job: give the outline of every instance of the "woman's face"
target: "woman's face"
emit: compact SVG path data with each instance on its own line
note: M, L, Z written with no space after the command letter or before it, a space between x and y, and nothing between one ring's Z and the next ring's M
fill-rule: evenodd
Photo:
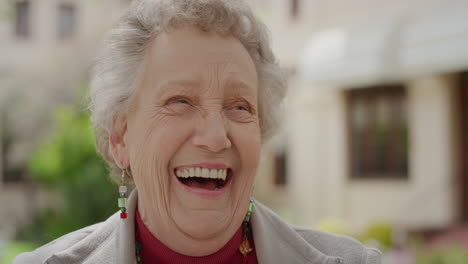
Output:
M125 146L136 186L139 191L139 209L144 218L162 228L175 229L193 238L203 239L215 236L221 232L235 233L245 215L259 161L261 142L258 112L258 83L256 70L253 62L243 45L233 37L223 37L215 33L202 31L190 26L159 34L148 49L146 56L146 66L142 84L137 93L134 106L127 117L127 126L124 138Z

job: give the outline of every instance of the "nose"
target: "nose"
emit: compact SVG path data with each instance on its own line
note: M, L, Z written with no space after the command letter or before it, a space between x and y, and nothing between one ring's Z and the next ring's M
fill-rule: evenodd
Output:
M227 126L226 121L221 113L211 113L211 114L204 116L197 127L195 134L193 138L193 141L196 146L212 152L220 152L231 147L231 142L228 136Z

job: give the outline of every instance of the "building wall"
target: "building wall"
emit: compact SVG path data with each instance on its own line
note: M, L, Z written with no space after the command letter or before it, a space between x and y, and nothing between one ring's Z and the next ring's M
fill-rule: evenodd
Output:
M312 225L325 218L333 218L344 219L354 228L360 229L375 221L387 221L406 228L430 228L443 227L454 222L456 216L455 185L455 173L454 128L454 97L457 83L455 75L438 75L418 78L407 83L409 114L408 126L410 131L409 180L381 180L349 179L346 116L346 101L342 90L331 87L312 89L305 88L292 97L289 115L292 123L289 130L290 166L291 183L288 188L297 222L301 224Z
M99 41L102 37L103 32L115 22L129 2L125 0L30 0L30 37L22 39L15 35L14 1L0 0L0 116L5 115L5 120L1 119L0 126L0 134L8 132L14 135L14 142L7 158L10 166L25 167L28 156L52 129L52 113L57 105L73 102L76 98L76 90L86 79ZM18 226L27 223L35 213L43 208L57 205L56 196L37 186L25 181L3 183L3 168L6 164L0 164L0 200L9 202L0 204L0 242L13 236ZM74 3L76 10L76 26L74 35L67 39L59 39L57 35L58 11L58 3Z
M423 77L408 83L410 146L409 160L410 164L409 180L405 181L363 182L358 181L349 182L347 190L348 195L346 216L356 227L361 221L368 222L374 220L384 219L406 227L415 228L430 228L447 226L455 221L456 211L456 203L454 194L456 190L455 181L455 156L453 136L454 130L453 109L456 86L456 77L452 75Z
M0 67L8 67L16 70L35 69L38 67L43 69L44 65L50 64L52 59L61 53L69 54L71 49L83 49L82 45L90 41L96 42L97 37L121 14L122 10L125 5L125 1L112 1L108 0L100 1L95 1L87 0L83 1L73 0L40 0L30 1L30 37L25 39L18 38L14 33L14 5L11 5L16 1L0 0L3 16L0 25L0 45L3 49ZM64 40L59 40L57 36L58 8L58 3L73 3L76 7L77 18L76 33L72 38ZM105 13L105 18L101 15Z
M409 180L350 180L348 173L348 154L346 116L346 102L342 87L324 87L302 83L296 78L291 78L285 123L287 139L286 145L289 155L289 183L279 191L277 187L262 187L269 191L257 192L262 200L280 212L287 207L293 221L311 227L324 218L334 218L345 219L353 228L360 229L374 221L386 220L406 228L426 228L443 227L455 221L456 207L454 181L455 174L454 123L455 115L453 111L456 81L455 75L441 74L430 76L413 76L409 79L401 79L407 84L409 111L410 143ZM273 0L269 1L257 0L255 6L272 33L274 50L284 68L297 68L306 42L314 33L331 28L347 27L353 25L364 25L385 19L401 19L408 21L458 4L463 1L422 0L402 1L364 0L342 1L300 1L301 8L298 17L292 18L289 12L290 1ZM258 181L266 185L271 184L266 178L270 177L268 169L262 169ZM269 201L278 200L278 196L291 202L287 205ZM271 166L271 162L263 165Z
M290 183L289 188L295 210L297 222L303 225L312 226L324 218L343 218L344 202L346 198L345 186L346 178L346 135L344 103L344 98L342 92L335 89L325 88L318 90L301 87L300 91L291 96L290 106L287 115L290 119L290 127L288 136L290 140L288 147L290 154Z
M40 138L49 132L49 126L45 125L51 121L51 113L57 104L68 103L75 99L77 88L86 80L96 49L99 40L104 32L116 19L122 12L128 1L105 0L101 1L55 0L40 0L30 1L30 36L26 38L20 38L15 35L14 1L0 0L1 13L0 34L0 46L2 50L0 60L0 111L6 112L6 122L5 129L16 135L16 141L11 159L19 163L24 162L25 157ZM59 3L74 3L76 11L76 25L74 34L68 39L59 39L57 34L58 16L58 7Z
M252 0L253 5L264 21L272 33L274 50L283 65L290 66L296 66L302 54L301 53L307 40L315 33L322 30L332 28L348 27L352 25L359 25L372 24L376 22L391 18L403 17L411 19L424 14L437 11L444 8L449 5L456 5L464 0L454 0L449 2L442 0L412 0L408 1L402 0L389 1L381 0L350 0L346 1L338 0L299 0L299 5L300 9L297 18L291 16L290 8L292 0Z

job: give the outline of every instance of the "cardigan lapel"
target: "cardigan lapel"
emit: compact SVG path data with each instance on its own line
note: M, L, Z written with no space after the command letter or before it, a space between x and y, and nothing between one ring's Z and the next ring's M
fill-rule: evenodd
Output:
M119 222L118 227L116 239L117 259L117 264L131 264L136 263L135 248L135 215L137 204L138 197L137 195L137 191L136 189L131 192L128 200L127 213L127 219L118 219Z
M252 228L258 262L262 264L289 263L287 264L318 264L341 263L339 258L327 256L312 246L306 241L290 226L269 209L255 200L255 210L252 216ZM119 222L116 239L117 259L117 264L132 264L136 263L135 252L135 215L137 204L137 191L135 188L130 195L127 209L128 219L118 219Z
M308 263L312 264L341 263L339 258L336 258L327 256L312 246L305 240L288 224L281 219L273 212L262 204L255 201L255 209L252 218L252 229L258 262L262 264L266 263L270 264L275 263L302 264Z

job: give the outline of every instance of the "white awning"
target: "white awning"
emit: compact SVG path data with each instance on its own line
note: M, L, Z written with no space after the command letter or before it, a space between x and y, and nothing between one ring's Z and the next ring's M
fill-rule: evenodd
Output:
M393 79L395 75L395 51L398 43L398 39L397 35L400 24L398 20L380 22L363 26L358 26L350 28L337 28L324 31L315 34L307 43L299 70L300 78L308 83L332 85L338 86L343 85L349 86L370 84L377 81Z
M406 76L410 77L423 74L432 74L462 71L468 69L468 1L459 1L457 4L441 9L436 12L426 14L408 22L401 32L401 47L399 53L399 57L401 72Z
M425 14L404 19L400 17L392 20L348 28L337 28L316 33L306 45L299 68L299 78L306 83L318 86L349 87L377 84L397 80L405 80L413 78L419 75L427 75L468 70L468 1L459 1L456 6L454 2L446 2L451 5Z

